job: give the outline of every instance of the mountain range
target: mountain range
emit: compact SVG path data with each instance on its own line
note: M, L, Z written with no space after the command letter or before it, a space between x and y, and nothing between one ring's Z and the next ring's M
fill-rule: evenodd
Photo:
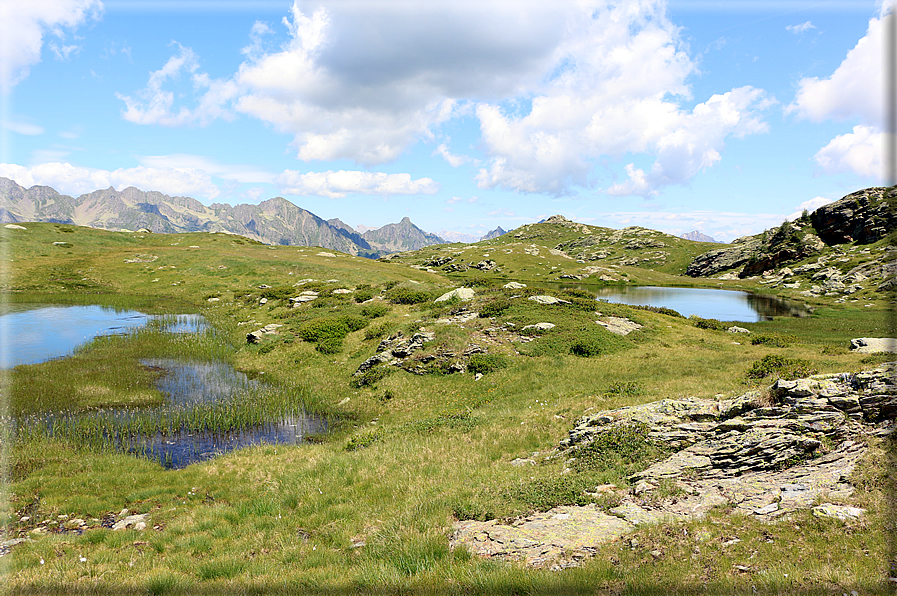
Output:
M118 191L111 187L82 195L76 198L61 194L48 186L36 186L26 189L9 179L0 177L0 223L15 223L31 221L63 223L117 231L144 229L158 233L193 232L224 232L242 235L268 244L318 246L373 259L391 253L415 250L433 244L446 243L444 239L420 229L406 217L399 222L376 228L364 228L361 233L338 219L325 220L281 197L272 198L255 205L244 204L234 205L216 203L206 206L190 197L172 197L156 191L144 191L131 187Z

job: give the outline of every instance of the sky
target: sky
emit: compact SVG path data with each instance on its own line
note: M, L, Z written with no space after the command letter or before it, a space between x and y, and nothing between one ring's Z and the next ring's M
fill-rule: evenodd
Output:
M279 195L325 219L338 218L352 226L378 227L408 217L421 228L450 240L472 241L498 226L507 230L557 214L586 224L616 228L638 225L677 235L696 229L723 242L759 232L857 190L884 184L884 36L892 6L877 0L227 0L0 0L0 174L23 186L46 185L72 197L99 189L133 186L211 203L255 204Z

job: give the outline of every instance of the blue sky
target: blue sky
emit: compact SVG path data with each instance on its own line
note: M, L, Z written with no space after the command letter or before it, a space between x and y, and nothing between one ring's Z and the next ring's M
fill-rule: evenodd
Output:
M101 188L134 186L213 203L256 203L280 195L324 218L338 217L351 226L379 227L407 216L420 227L450 239L474 239L499 225L507 230L557 213L584 223L619 228L635 224L677 234L696 229L726 241L780 224L783 219L865 187L883 184L882 32L888 8L879 1L604 0L283 0L44 0L40 2L5 2L0 9L0 173L24 186L47 185L73 196Z

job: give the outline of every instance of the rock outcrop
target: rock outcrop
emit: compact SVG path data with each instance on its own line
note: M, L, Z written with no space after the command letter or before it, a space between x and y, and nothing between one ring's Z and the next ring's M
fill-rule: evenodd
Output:
M620 503L604 512L593 503L583 507L560 507L504 525L496 520L457 522L451 545L464 545L480 556L520 561L535 567L563 568L576 565L600 544L619 538L642 524L683 522L704 515L713 507L727 505L749 516L772 520L799 509L813 508L814 515L829 516L848 521L861 517L863 509L829 503L818 505L819 499L847 500L855 490L848 479L868 447L859 437L870 433L882 435L892 433L897 412L897 363L889 363L866 372L819 375L804 379L775 382L765 399L759 390L730 399L710 400L699 399L669 400L599 412L580 419L548 460L564 458L568 463L593 441L624 426L641 425L650 440L673 450L672 454L629 478L634 488L624 491L612 485L597 486L594 493L614 493ZM661 483L673 484L678 495L651 498Z
M840 200L823 206L815 210L810 217L813 225L821 239L829 245L853 242L860 244L870 244L882 239L897 226L897 187L874 187L851 193Z

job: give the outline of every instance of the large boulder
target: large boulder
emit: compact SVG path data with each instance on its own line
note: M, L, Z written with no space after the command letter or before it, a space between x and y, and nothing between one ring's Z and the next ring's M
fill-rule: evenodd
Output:
M853 242L860 244L867 244L875 242L883 238L897 226L897 187L874 187L851 193L840 200L823 206L815 210L810 216L813 225L820 238L829 245Z
M470 288L463 288L457 288L446 293L435 299L435 302L445 302L457 297L461 302L472 300L476 292Z

